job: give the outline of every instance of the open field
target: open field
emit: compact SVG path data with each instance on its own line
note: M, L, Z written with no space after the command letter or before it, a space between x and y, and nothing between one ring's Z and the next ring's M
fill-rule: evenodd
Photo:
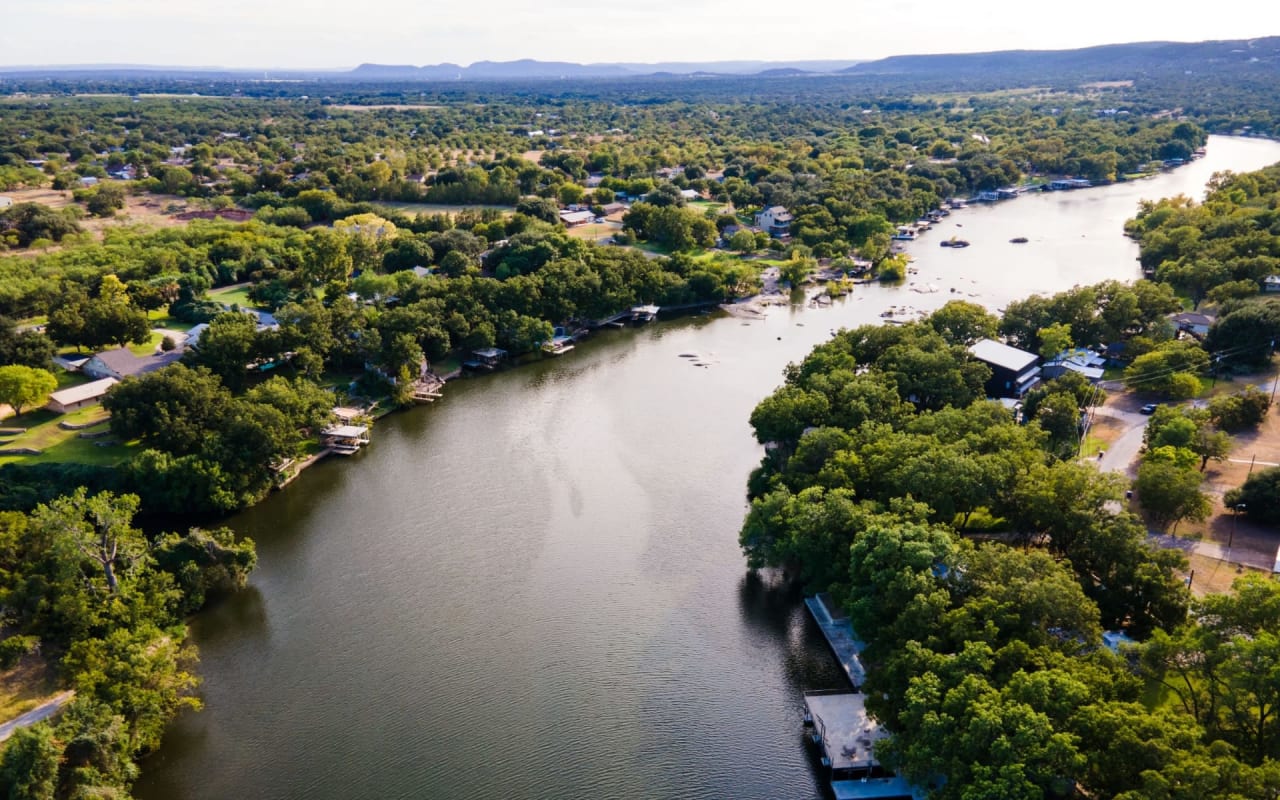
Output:
M603 223L591 223L572 227L567 229L567 234L572 237L594 241L601 241L609 238L623 229L621 224L607 221Z
M252 307L253 303L249 297L249 284L239 284L209 291L208 295L210 299L228 306L237 305L243 308Z
M144 225L156 227L174 227L185 223L173 218L172 214L190 209L189 200L180 196L147 194L138 196L126 195L125 208L109 219L84 216L79 222L80 226L100 241L106 229L125 225ZM48 188L31 188L3 192L6 196L12 198L15 203L34 202L55 209L62 209L76 205L71 191L59 191Z

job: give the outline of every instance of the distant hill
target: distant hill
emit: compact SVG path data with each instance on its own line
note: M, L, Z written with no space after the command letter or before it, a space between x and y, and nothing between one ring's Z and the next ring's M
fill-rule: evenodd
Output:
M484 80L602 78L730 75L737 76L759 75L764 77L837 72L859 62L852 60L779 62L753 61L626 63L605 63L583 64L568 62L551 62L523 59L509 62L480 61L465 67L452 64L427 65L422 67L372 64L363 64L343 76L352 79L440 80Z
M1225 68L1280 69L1280 36L1247 40L1210 41L1197 43L1153 42L1107 45L1079 49L1044 51L1018 50L980 53L896 56L857 64L842 70L842 74L859 75L995 75L1011 73L1086 76L1121 79L1149 73L1220 71Z

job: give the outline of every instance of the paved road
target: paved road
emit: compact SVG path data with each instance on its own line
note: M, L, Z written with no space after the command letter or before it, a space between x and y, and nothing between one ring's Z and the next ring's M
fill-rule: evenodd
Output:
M1143 444L1143 436L1148 417L1139 413L1106 406L1096 408L1095 415L1116 419L1127 426L1125 431L1115 442L1111 443L1098 461L1099 470L1115 472L1122 472L1133 478L1135 474L1133 470L1139 452Z
M13 719L0 725L0 743L8 739L17 729L32 725L51 716L59 710L63 705L74 697L75 691L65 691L40 706Z

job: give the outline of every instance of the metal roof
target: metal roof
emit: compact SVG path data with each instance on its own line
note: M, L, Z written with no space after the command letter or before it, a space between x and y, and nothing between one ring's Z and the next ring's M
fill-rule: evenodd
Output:
M968 351L979 360L1015 372L1019 372L1033 365L1039 359L1036 354L1021 350L991 339L983 339L970 346Z

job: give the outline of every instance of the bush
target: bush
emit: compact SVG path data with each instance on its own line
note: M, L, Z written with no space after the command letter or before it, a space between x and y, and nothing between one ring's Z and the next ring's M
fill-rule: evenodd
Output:
M1255 428L1263 421L1271 403L1268 394L1250 386L1243 391L1235 394L1215 397L1209 404L1209 410L1214 424L1224 431L1237 432Z
M39 646L39 637L31 635L12 635L0 642L0 669L9 669L15 666L22 657L34 651Z
M162 351L166 352L170 352L176 348L176 343L171 336L166 335L163 338L160 346Z

